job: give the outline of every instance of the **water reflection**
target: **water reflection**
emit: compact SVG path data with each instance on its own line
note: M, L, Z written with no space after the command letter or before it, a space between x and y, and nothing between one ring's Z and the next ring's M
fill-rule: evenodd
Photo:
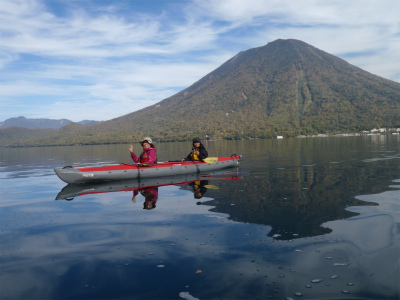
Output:
M156 203L158 199L158 187L144 187L146 188L141 188L133 192L132 202L136 204L136 197L139 193L145 198L145 202L143 204L143 209L150 210L156 208Z
M337 164L306 166L268 170L258 175L256 167L252 166L254 172L244 174L243 179L234 185L224 185L218 190L213 191L207 195L215 199L202 202L210 207L210 211L228 214L231 220L244 223L252 223L271 226L272 230L267 235L277 240L288 240L329 234L333 230L322 225L326 222L351 218L359 214L346 208L353 206L376 206L377 203L358 200L355 196L360 195L384 192L389 182L393 179L393 171L395 167L391 161L381 161L379 167L366 169L360 166L357 162L349 164Z
M56 200L65 200L70 201L77 197L87 195L103 193L120 192L133 191L131 202L136 203L138 195L144 196L145 201L143 204L143 208L149 210L156 208L156 204L159 197L159 187L174 185L175 186L187 186L193 191L195 199L201 199L207 191L209 189L218 189L218 186L214 184L210 184L210 182L214 182L228 180L238 180L242 178L237 175L233 176L194 175L189 174L187 175L153 178L147 178L139 180L130 180L114 181L83 184L69 184L62 189L56 197Z
M156 204L158 199L158 186L145 186L134 190L132 200L132 202L136 203L136 197L139 193L145 198L145 202L143 204L143 209L150 210L156 208ZM215 189L219 188L215 185L210 185L208 181L217 178L206 178L210 180L206 180L199 178L197 180L187 181L171 184L169 185L179 185L183 186L186 185L191 188L194 194L194 199L201 199L209 188ZM217 180L236 180L241 178L239 177L222 177ZM198 206L202 202L197 202Z
M325 235L332 232L331 228L324 226L325 222L351 218L359 214L346 208L353 206L376 206L376 203L359 200L354 196L369 193L378 193L384 191L388 181L392 178L391 172L384 172L390 169L393 162L382 160L379 168L366 170L358 166L358 162L351 164L304 165L297 167L292 167L271 169L263 168L263 172L259 173L257 168L260 164L251 166L251 170L246 171L246 165L242 167L240 171L209 175L187 175L144 179L140 180L120 181L91 184L70 184L63 188L56 198L70 200L75 197L103 193L132 191L133 195L129 199L134 203L143 201L143 209L149 210L158 209L158 202L165 190L158 188L172 185L180 187L178 189L191 191L198 204L206 206L210 212L221 213L228 215L230 220L243 223L250 223L271 226L268 236L276 240L288 240Z
M301 296L305 299L399 299L399 254L400 168L399 139L388 138L371 143L369 138L283 140L214 142L206 147L213 153L232 151L245 154L239 173L212 174L212 176L190 177L168 182L122 182L111 184L65 186L52 172L51 164L65 165L72 161L82 163L86 161L107 162L126 155L126 145L32 150L7 150L11 156L1 167L0 236L1 241L0 262L0 299L192 299L295 299ZM143 208L147 187L158 188L156 208L149 211ZM203 189L202 197L197 200L195 191ZM218 179L238 176L241 180ZM136 190L136 203L131 202ZM18 166L20 156L23 162Z

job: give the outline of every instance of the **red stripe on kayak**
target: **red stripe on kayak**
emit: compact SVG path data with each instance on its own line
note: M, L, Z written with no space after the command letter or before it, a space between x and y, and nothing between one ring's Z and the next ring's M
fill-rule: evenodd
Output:
M133 169L137 169L137 165L121 164L119 165L105 166L95 167L77 168L79 170L83 172L102 171L122 170Z
M185 165L199 164L203 164L206 162L194 161L185 161L183 162L166 162L151 166L140 166L128 164L123 164L107 166L92 167L82 168L76 168L80 171L83 172L104 171L126 170L136 169L155 168L159 168L176 166ZM218 162L224 161L228 161L232 160L232 157L218 157ZM236 158L240 158L238 155L237 157L233 157Z

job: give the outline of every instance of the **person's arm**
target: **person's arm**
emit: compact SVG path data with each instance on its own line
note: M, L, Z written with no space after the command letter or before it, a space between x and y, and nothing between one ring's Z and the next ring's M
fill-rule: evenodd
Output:
M136 190L134 190L132 200L130 200L134 203L136 203L136 196L138 195L138 191Z
M199 154L200 152L199 157L199 159L203 160L204 159L208 157L208 153L206 149L203 147L199 149Z
M207 190L206 186L208 185L208 180L204 180L202 181L201 182L200 187L200 191L203 195Z
M152 200L152 202L156 202L158 199L158 187L153 187L148 189L149 193L150 193L155 197Z
M194 159L193 154L193 150L187 155L186 160L193 160Z
M135 154L133 151L133 145L131 145L129 149L132 160L136 163L140 160L139 159Z
M154 148L150 150L148 154L149 156L149 158L147 162L145 163L150 165L152 164L155 164L156 156L157 156L156 151Z
M182 161L191 161L192 159L191 154L192 156L192 152L190 152L187 156L187 157L182 159Z

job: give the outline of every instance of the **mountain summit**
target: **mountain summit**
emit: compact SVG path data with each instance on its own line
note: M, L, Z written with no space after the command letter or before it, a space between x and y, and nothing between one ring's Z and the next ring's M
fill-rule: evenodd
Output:
M71 144L78 143L87 144L128 142L150 135L156 140L190 140L193 136L226 138L261 137L270 137L278 135L292 136L304 134L366 130L376 127L391 127L400 126L400 84L371 74L336 57L301 41L291 39L287 40L280 39L261 47L241 52L207 75L183 91L154 105L109 121L83 127L76 124L69 124L58 130L51 138L52 144Z

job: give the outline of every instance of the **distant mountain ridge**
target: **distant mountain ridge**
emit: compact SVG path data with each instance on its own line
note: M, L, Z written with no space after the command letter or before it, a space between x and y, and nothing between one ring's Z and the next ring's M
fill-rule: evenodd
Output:
M29 119L22 116L17 117L8 119L3 122L0 122L0 129L8 128L13 127L20 127L30 129L58 129L72 122L71 120L65 119L58 119L60 120L52 119L47 119L43 118L35 119ZM76 123L86 125L98 123L100 121L84 120Z
M279 39L264 46L240 52L216 69L186 89L156 104L111 120L85 126L74 123L70 123L46 136L31 132L15 131L0 132L0 146L65 145L86 144L129 143L150 135L155 141L177 141L190 140L194 137L226 139L285 137L323 133L341 133L354 132L382 127L400 127L400 83L388 80L372 74L352 65L341 59L301 41L291 39L287 40Z

